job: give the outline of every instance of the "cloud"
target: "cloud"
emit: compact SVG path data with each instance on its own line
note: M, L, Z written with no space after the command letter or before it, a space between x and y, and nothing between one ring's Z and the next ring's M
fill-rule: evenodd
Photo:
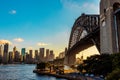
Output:
M40 42L36 44L39 46L47 46L49 44L46 43Z
M19 42L23 42L25 40L21 38L15 38L14 41Z
M72 10L77 9L81 9L80 5L74 1L72 0L60 0L60 1L63 5L65 8Z
M31 47L26 48L29 50L33 50L33 47L29 46Z
M99 13L99 4L98 6L99 0L97 4L95 1L91 2L85 2L85 0L82 4L80 0L60 0L60 1L64 8L70 10L72 12L81 13L85 12L86 13Z
M16 10L12 10L8 12L11 14L16 14L17 13Z
M98 13L99 11L99 6L93 3L84 3L82 6L83 9L87 9L92 10Z
M11 41L7 40L0 40L0 44L4 44L7 43L11 45L13 43Z

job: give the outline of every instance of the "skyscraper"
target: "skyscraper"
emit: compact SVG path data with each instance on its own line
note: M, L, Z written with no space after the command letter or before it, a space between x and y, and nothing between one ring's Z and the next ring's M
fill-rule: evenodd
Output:
M31 64L33 62L32 53L34 51L30 50L29 50L30 62Z
M49 61L49 49L46 49L46 61Z
M0 45L0 64L2 61L2 51L3 53L2 45Z
M13 63L13 52L9 52L8 63Z
M43 63L44 59L44 48L40 48L40 52L39 57L40 55L40 61L42 61Z
M8 63L8 48L9 44L7 43L5 43L4 46L3 59L3 63Z
M16 50L16 46L14 46L13 51L13 61L15 57L15 53L17 49Z
M26 51L26 60L25 61L26 63L30 63L30 58L28 53Z
M53 50L50 50L50 56L49 54L50 61L53 61L54 59L54 55Z
M21 49L22 61L24 62L25 61L25 57L26 49L24 48Z
M4 53L8 53L8 48L9 44L7 42L4 46Z
M2 45L0 45L0 56L2 56L2 50L3 52L2 48Z
M35 50L35 60L37 63L39 59L38 50Z
M16 51L15 54L14 62L15 61L16 62L20 62L20 52Z

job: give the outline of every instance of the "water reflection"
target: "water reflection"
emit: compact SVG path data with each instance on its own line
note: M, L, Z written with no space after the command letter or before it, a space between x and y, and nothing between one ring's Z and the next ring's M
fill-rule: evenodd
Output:
M0 80L66 80L64 79L58 79L54 77L48 76L36 75L38 74L33 73L33 69L35 68L35 65L28 65L24 64L26 65L0 65Z

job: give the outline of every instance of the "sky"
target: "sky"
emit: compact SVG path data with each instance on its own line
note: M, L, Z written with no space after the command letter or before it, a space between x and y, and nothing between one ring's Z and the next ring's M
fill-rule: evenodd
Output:
M69 47L68 46L71 29L75 21L82 13L89 14L99 14L99 4L100 0L0 0L0 43L9 42L10 44L10 48L8 49L12 50L13 47L16 46L18 50L21 50L21 48L33 49L33 50L37 49L37 50L42 47L46 48L47 49L54 50L54 52L57 56L60 52L64 51L65 47Z

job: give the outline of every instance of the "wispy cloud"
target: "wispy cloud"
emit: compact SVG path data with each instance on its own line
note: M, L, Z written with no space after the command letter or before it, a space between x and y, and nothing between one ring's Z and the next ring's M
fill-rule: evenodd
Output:
M67 10L73 11L79 13L84 13L82 12L89 13L99 13L99 5L95 3L97 2L92 1L94 2L87 2L81 3L80 0L60 0L60 1L64 8L69 9Z
M11 45L13 43L11 41L7 40L0 40L0 44L4 44L7 43Z
M65 8L72 10L77 9L81 9L80 5L74 1L72 0L60 0L60 1Z
M12 40L15 40L13 41L19 42L23 42L25 40L21 38L16 38Z
M18 12L16 10L13 10L9 11L9 14L16 14Z
M49 45L49 44L42 42L37 43L38 46L45 46Z
M99 6L93 3L87 3L87 2L83 4L82 7L84 9L89 9L91 11L92 10L97 13L99 13Z
M29 50L33 50L33 47L29 46L31 47L26 48Z

